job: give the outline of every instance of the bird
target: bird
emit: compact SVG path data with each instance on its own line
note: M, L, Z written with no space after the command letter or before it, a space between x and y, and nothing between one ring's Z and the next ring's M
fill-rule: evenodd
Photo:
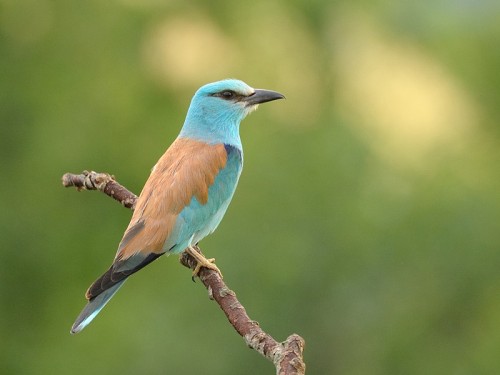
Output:
M222 219L234 194L243 166L243 150L239 132L240 122L260 104L285 98L283 94L271 90L255 89L238 79L226 79L201 86L193 96L183 125L178 136L154 166L139 196L130 222L120 242L113 262L109 269L90 286L85 295L87 303L71 328L71 335L80 332L91 322L121 287L127 278L164 254L179 254L185 250L196 259L197 265L193 277L199 272L200 267L207 267L220 273L213 259L207 259L193 248L204 238L215 231Z

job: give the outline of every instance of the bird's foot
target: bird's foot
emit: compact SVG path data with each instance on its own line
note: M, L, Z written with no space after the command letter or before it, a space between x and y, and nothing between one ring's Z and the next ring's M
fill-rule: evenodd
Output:
M219 274L221 278L223 277L221 272L219 268L215 265L215 258L209 258L211 259L204 258L206 257L195 249L190 247L186 249L186 252L190 255L196 260L197 264L194 270L192 275L194 280L194 277L199 276L199 274L201 267L204 267L215 271Z
M197 264L194 270L192 275L193 277L198 276L200 271L201 267L203 267L214 270L215 271L221 276L221 279L223 277L221 272L219 268L215 265L215 258L211 258L207 259L208 258L203 258L205 261L202 263L197 260Z

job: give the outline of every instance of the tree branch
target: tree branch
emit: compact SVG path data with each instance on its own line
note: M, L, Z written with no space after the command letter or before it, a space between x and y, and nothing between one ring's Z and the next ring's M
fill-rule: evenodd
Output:
M290 335L284 342L280 343L261 329L258 322L250 319L245 309L238 300L235 294L225 283L218 272L202 267L199 273L199 278L208 290L209 298L216 301L225 314L230 323L249 347L254 349L272 362L275 366L277 375L305 375L305 364L303 360L303 353L305 342L303 338L296 334ZM98 190L118 201L127 208L134 209L137 196L118 183L111 174L84 171L81 175L66 173L62 178L63 187L75 187L78 191L85 190ZM181 264L191 269L196 268L196 260L184 251L180 256ZM195 248L201 253L200 248Z
M62 183L64 187L75 187L78 191L85 190L98 190L113 198L127 208L134 209L137 196L117 182L115 181L114 176L104 173L99 173L92 171L83 171L82 174L77 175L69 173L64 174L62 177Z

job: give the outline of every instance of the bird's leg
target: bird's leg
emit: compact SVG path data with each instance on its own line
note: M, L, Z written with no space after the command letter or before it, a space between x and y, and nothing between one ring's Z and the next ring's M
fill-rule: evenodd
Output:
M184 250L196 260L197 264L193 272L193 278L199 275L200 270L201 266L216 271L221 277L222 279L222 274L218 267L215 264L215 259L213 258L208 259L201 253L192 247L191 246Z

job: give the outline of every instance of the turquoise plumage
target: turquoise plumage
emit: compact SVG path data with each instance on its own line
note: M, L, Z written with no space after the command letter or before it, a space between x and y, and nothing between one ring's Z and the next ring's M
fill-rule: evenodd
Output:
M182 129L178 137L156 164L139 197L130 223L120 243L113 263L109 269L89 287L85 296L89 301L72 326L71 333L77 333L89 324L124 283L128 277L165 253L179 253L185 250L197 258L198 265L218 270L216 266L190 248L216 229L225 214L236 188L243 164L243 153L239 130L240 122L261 103L284 98L282 94L268 90L253 89L242 81L230 79L204 85L196 92L192 100Z

